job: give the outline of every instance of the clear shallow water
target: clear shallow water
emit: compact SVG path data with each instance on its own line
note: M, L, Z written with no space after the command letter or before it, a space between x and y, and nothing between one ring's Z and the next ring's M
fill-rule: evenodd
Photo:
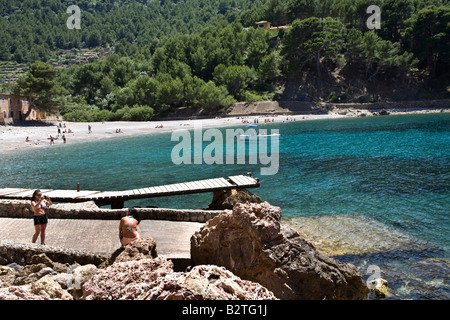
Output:
M193 180L242 174L250 171L261 180L261 188L251 190L270 203L281 207L285 217L310 217L322 215L337 215L356 214L366 216L440 248L438 257L448 259L450 241L450 114L434 114L304 121L265 125L266 129L278 129L280 133L280 171L274 176L260 176L261 165L174 165L171 160L172 148L179 143L171 141L171 134L150 135L44 148L31 151L20 151L1 156L0 187L49 188L74 189L79 181L82 189L99 190L124 190ZM213 197L209 194L133 201L125 205L152 205L177 208L198 208L207 207Z

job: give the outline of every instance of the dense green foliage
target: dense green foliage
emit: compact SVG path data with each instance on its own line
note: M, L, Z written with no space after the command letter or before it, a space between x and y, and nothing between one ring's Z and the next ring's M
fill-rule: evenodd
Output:
M105 1L83 0L75 2L81 9L81 29L69 30L65 24L70 15L65 9L74 2L66 0L0 0L0 60L31 64L37 60L57 64L63 50L86 48L110 48L113 54L88 63L70 66L58 72L57 80L69 93L61 102L60 112L67 118L86 121L105 120L148 120L155 114L163 114L181 107L201 108L205 113L214 113L236 101L255 101L267 99L334 99L338 96L348 100L369 101L380 92L381 83L390 90L397 85L408 91L411 87L444 92L449 84L450 52L450 8L447 0L160 0L109 0ZM368 30L366 22L371 14L366 11L371 4L381 7L381 30ZM256 29L255 21L270 20L274 26L289 25L287 30Z
M57 112L59 104L58 97L62 95L65 92L55 80L56 74L56 70L51 66L45 63L37 61L33 64L27 74L19 78L17 82L17 92L30 97L32 102L29 106L28 113L23 117L26 118L31 110L31 104L38 110L44 112Z

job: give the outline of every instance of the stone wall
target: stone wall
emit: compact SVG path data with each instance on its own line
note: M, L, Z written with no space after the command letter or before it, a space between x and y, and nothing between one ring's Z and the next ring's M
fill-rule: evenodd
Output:
M118 220L126 214L126 209L103 209L96 206L94 202L85 202L87 203L69 204L56 204L47 209L49 217L55 219L86 219L109 220ZM219 210L184 210L155 208L137 208L142 220L165 220L174 221L205 222L222 212ZM32 218L33 214L30 203L30 201L22 200L0 200L0 217L15 218Z
M12 263L16 263L22 265L26 265L31 263L31 259L34 255L45 254L54 262L66 263L70 264L77 263L82 265L89 264L99 265L108 258L108 254L94 253L83 250L76 250L64 248L38 245L34 244L13 243L1 240L0 243L0 265L6 265Z

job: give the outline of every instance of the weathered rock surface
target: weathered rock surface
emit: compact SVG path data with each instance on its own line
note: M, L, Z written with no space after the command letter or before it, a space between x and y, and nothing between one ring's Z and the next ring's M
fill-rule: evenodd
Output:
M4 288L0 288L0 300L49 300L48 296L46 296L46 297L34 294L31 292L29 286L9 286L11 287Z
M54 300L73 300L73 297L66 290L62 289L61 285L53 279L50 275L47 275L30 285L31 291L33 294Z
M193 265L211 264L223 266L241 278L259 283L274 293L277 298L282 299L366 299L369 291L361 273L352 265L337 261L317 251L313 245L304 239L295 230L280 225L281 209L265 202L261 204L237 204L232 211L227 210L218 216L207 222L205 226L191 237L191 256Z
M118 249L103 263L98 267L104 268L109 266L116 262L120 262L135 261L143 259L147 259L156 258L157 256L156 241L150 237L145 238L141 238L134 241L129 244Z
M232 209L238 203L247 203L245 202L254 203L261 203L264 201L260 197L246 190L226 190L222 192L215 192L212 202L207 209L214 210L219 210Z
M3 288L11 286L14 283L17 273L13 268L8 267L4 266L0 266L0 288Z
M157 286L151 289L143 299L158 300L275 300L273 293L257 283L246 280L243 280L224 268L212 265L203 265L194 267L189 273L175 273L169 274L159 280Z
M90 300L113 300L136 299L155 286L157 279L173 272L173 263L162 256L154 259L143 259L136 261L116 262L104 269L101 269L86 282L83 286L83 299Z
M51 275L47 275L37 280L26 285L16 286L12 286L0 289L0 300L73 300L73 297L66 290L62 289L61 285L57 282L53 280Z

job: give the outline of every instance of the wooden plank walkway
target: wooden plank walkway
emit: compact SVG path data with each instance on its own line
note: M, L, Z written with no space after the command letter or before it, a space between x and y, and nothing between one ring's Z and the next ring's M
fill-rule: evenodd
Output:
M124 202L130 200L169 196L220 191L233 189L256 188L260 186L259 180L250 176L238 175L236 176L231 176L227 179L223 178L218 178L187 182L129 190L119 191L93 191L85 190L81 191L75 190L41 190L43 194L49 196L53 202L79 202L94 201L100 206L111 204L114 209L123 208ZM30 199L35 189L11 188L0 189L0 199L26 200Z

